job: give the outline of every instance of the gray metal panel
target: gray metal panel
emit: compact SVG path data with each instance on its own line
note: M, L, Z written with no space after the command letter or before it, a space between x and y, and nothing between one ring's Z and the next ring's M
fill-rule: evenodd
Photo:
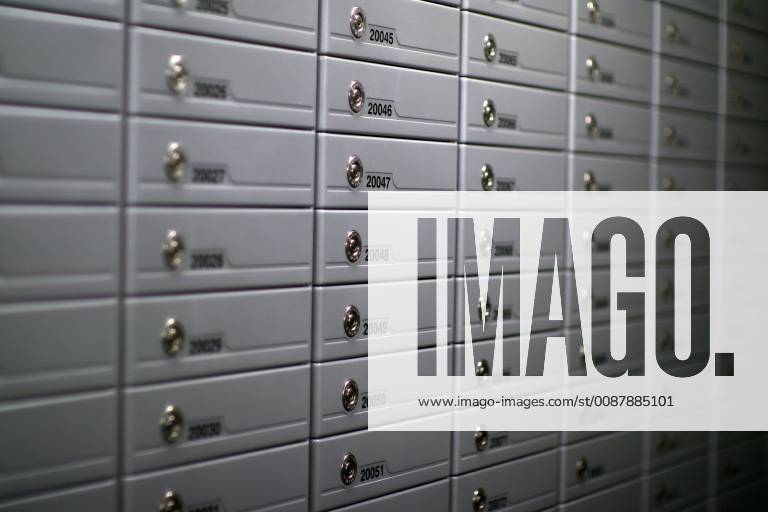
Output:
M584 1L574 2L576 9L574 14L575 20L576 34L636 47L647 50L652 48L653 25L652 2L647 0L601 0L596 3ZM598 5L597 12L591 12L587 4Z
M315 241L315 284L325 284L367 282L367 273L369 253L371 258L377 258L379 263L391 265L388 275L394 279L406 279L407 275L405 271L415 262L404 258L386 248L367 247L368 213L364 211L340 211L318 210L316 214ZM436 247L432 244L425 244L419 265L419 278L435 277L435 269ZM357 231L362 241L361 254L356 262L350 262L345 255L345 239L350 231ZM451 228L452 223L448 223L447 243L448 257L448 276L453 275L454 259L455 229ZM426 230L418 236L428 237L429 233ZM392 215L401 215L405 212L397 212ZM435 231L431 231L433 238Z
M368 330L382 335L408 332L410 326L401 324L398 318L377 318L369 323L368 314L369 284L337 286L314 286L313 315L313 361L324 361L362 356L368 354ZM420 280L418 284L419 288L419 328L418 338L420 347L435 346L436 338L435 312L436 280ZM351 337L347 336L344 326L345 311L348 306L354 306L360 314L360 326L357 334ZM391 296L398 296L403 293L407 293L409 283L377 283L377 289ZM453 337L453 280L449 279L447 283L448 295L447 336L450 341Z
M167 384L130 388L125 391L125 471L131 473L247 451L301 440L309 435L309 392L310 370L308 365L299 366ZM162 433L159 423L167 406L175 406L183 419L180 436L174 443L167 442Z
M524 512L541 510L556 503L557 499L557 450L547 452L473 472L465 475L451 478L452 512L472 511L478 508L473 504L476 492L485 498L486 507L490 510Z
M2 66L0 73L0 101L16 103L49 105L72 108L89 108L101 110L118 110L121 100L123 38L121 25L116 23L0 6L0 59Z
M266 210L178 209L131 209L128 213L127 289L129 293L210 290L308 284L311 280L312 236L312 212L308 210ZM182 237L186 249L179 269L170 268L165 260L163 247L171 230Z
M66 207L0 206L0 273L0 300L48 299L67 297L71 298L115 294L117 290L118 254L118 238L119 234L117 209L108 207Z
M391 414L397 414L396 410L403 407L404 403L398 403L385 386L372 390L368 387L368 356L355 359L312 364L312 393L311 434L312 438L321 437L364 429L368 428L367 410L372 405L380 410L390 408ZM419 350L418 359L419 374L428 375L436 373L436 348ZM342 393L350 379L357 387L356 404L344 403ZM404 360L402 353L391 355L375 356L380 361L395 358L397 362ZM413 412L405 411L409 416Z
M644 512L641 481L634 480L609 489L595 493L583 498L575 500L561 506L558 512L589 512L609 510L620 510L623 512Z
M490 164L493 175L493 190L501 191L510 190L535 191L564 190L566 186L565 174L566 164L564 153L465 145L459 145L460 165L459 190L478 191L483 190L483 167Z
M311 473L313 477L310 490L312 509L321 511L375 497L449 476L450 463L450 432L400 432L362 431L311 441ZM341 463L346 453L355 456L357 467L356 477L348 486L343 483L340 476ZM380 475L361 481L363 470L379 468Z
M751 479L764 472L767 458L765 439L762 435L754 439L719 451L716 456L717 490L720 491L740 484Z
M457 9L418 0L322 0L322 11L320 53L403 66L409 66L457 73L459 68L460 26L459 13ZM361 8L367 24L365 31L356 38L350 27L350 14L353 8Z
M647 439L647 446L646 451L648 458L646 469L651 470L667 467L706 453L710 436L709 432L673 432L656 431L644 433ZM694 321L694 326L698 322Z
M562 30L566 30L568 26L570 10L570 2L559 0L521 0L511 2L507 0L462 0L462 8L491 15Z
M566 99L564 94L530 88L462 78L461 83L462 108L460 141L467 143L512 146L527 146L540 148L561 149L565 146L566 136ZM489 99L495 106L496 118L489 127L484 119L484 104Z
M768 37L767 35L739 28L729 25L727 33L727 52L726 63L728 68L746 72L768 76Z
M662 0L663 3L678 6L686 9L717 18L720 11L720 0Z
M652 60L649 54L606 43L593 41L582 38L575 38L575 63L572 92L583 94L648 103L650 103L652 83L651 74Z
M727 165L725 172L725 190L768 190L768 169L762 167Z
M762 0L721 0L727 3L727 18L730 23L738 24L765 32L768 25L768 5Z
M460 221L457 234L458 238L456 253L459 275L478 275L478 256L492 256L487 270L492 274L507 274L519 272L521 264L521 226L518 221L514 224L495 222L492 232L475 225L474 234L467 224ZM564 231L559 233L551 232L542 235L541 239L540 250L546 253L564 253ZM554 264L555 256L543 256L538 259L540 267L549 267Z
M137 24L243 40L313 50L317 48L317 30L318 4L316 0L244 0L196 1L174 2L166 0L131 0L132 6L131 22Z
M567 83L568 63L568 38L564 34L544 29L467 12L462 12L462 63L461 72L463 76L558 89L565 89ZM489 61L485 51L484 42L488 35L492 35L496 45L496 54Z
M757 77L736 72L730 71L727 76L726 114L730 116L737 116L764 121L768 120L768 95L764 95L764 91L768 90L768 80L762 79Z
M214 125L206 123L179 122L149 119L130 119L129 124L130 135L128 172L129 202L136 204L194 204L264 206L311 206L313 201L315 138L313 132L241 126ZM173 143L179 145L177 150L185 158L181 177L177 179L173 173L177 168L168 165L169 156L177 154L170 148Z
M126 304L126 382L130 384L153 382L308 362L310 353L311 289L299 288L155 298L127 299ZM164 329L169 319L174 319L183 331L183 345L180 352L170 356L166 351L162 337Z
M561 499L570 500L607 487L616 483L639 475L641 466L642 441L640 432L628 432L604 435L598 438L571 445L561 449L562 456L561 477ZM583 472L579 469L583 467L587 468Z
M656 283L657 311L662 312L666 312L674 309L674 298L669 294L669 290L673 289L674 283L672 279L673 269L670 267L659 267L657 270ZM691 307L695 307L708 304L710 300L709 294L711 290L703 287L701 280L697 280L692 283L691 296ZM661 298L661 303L657 300Z
M390 512L394 510L401 512L425 512L425 506L436 512L449 510L449 504L450 494L449 483L447 479L418 487L398 492L342 508L334 509L334 512Z
M655 57L658 61L659 71L659 82L657 86L659 93L659 104L663 106L694 110L712 113L716 113L718 109L719 81L717 68L715 68L666 57L661 58Z
M130 112L184 118L230 121L310 128L314 126L316 93L316 59L313 54L202 37L134 27L131 31L131 57ZM178 94L171 89L167 72L172 56L180 56L188 74L188 86Z
M672 362L675 355L674 346L672 342L674 338L674 316L657 319L656 324L656 330L657 334L662 340L659 350L659 359ZM694 312L691 327L691 338L694 339L704 335L710 328L710 317L706 314L695 314ZM686 438L680 438L673 436L670 440L662 446L661 455L669 454L669 459L673 459L672 455L689 447L691 441ZM700 353L694 353L692 357L708 357L708 353L703 351Z
M719 55L719 28L717 20L672 7L662 4L660 14L660 49L663 54L694 60L717 67Z
M519 287L520 275L506 274L503 276L505 292L501 311L499 311L498 297L490 297L488 302L491 306L491 318L499 316L503 323L503 336L515 335L520 332L520 300L512 291ZM474 287L479 286L477 277L470 277L466 279L462 277L456 277L455 323L454 327L455 339L457 343L464 343L464 315L466 303L465 292L465 280L475 281ZM487 330L483 334L479 304L469 304L470 321L472 325L472 337L474 341L482 339L493 338L496 334ZM498 275L490 275L489 283L498 281L503 278ZM541 283L547 277L545 273L540 273L537 277L537 283ZM525 321L531 321L527 317Z
M117 440L117 401L115 391L103 392L33 400L8 402L0 405L0 451L3 455L3 471L0 477L0 495L9 497L13 495L84 482L112 478L116 474Z
M309 451L307 442L189 465L172 469L124 478L123 509L127 512L136 512L162 509L161 500L170 491L176 494L186 510L210 511L220 510L235 511L306 512L308 501L306 482L309 476Z
M717 179L715 165L709 163L698 165L686 163L674 162L660 161L658 167L658 180L655 188L658 190L694 190L709 191L716 190Z
M759 123L752 123L745 121L737 121L729 118L725 123L726 138L725 139L725 160L730 163L751 164L763 165L768 164L768 146L765 142L768 138L768 128L765 124Z
M4 304L0 304L0 399L12 399L50 394L111 387L116 384L117 368L118 334L117 330L118 310L117 300L81 300L80 301Z
M41 494L11 500L0 503L0 512L55 512L68 511L89 512L101 512L105 510L117 510L117 486L113 480L106 482L68 489L51 491Z
M737 510L758 510L766 503L766 487L768 481L764 478L719 495L714 500L714 510L720 511Z
M0 173L0 200L60 202L71 201L94 203L116 202L118 195L118 178L120 170L120 118L116 115L86 113L8 106L0 106L0 154L2 158L2 169Z
M653 474L647 477L646 496L649 511L664 511L679 510L683 507L703 501L708 496L708 459L702 458L690 460L685 463Z
M422 191L431 190L452 191L456 189L457 169L456 144L438 142L353 136L320 133L318 137L317 208L367 208L367 191L396 190L413 190ZM350 181L349 161L356 156L363 169L359 184L353 187L354 173Z
M486 432L487 438L487 445L478 445L476 438L477 433L469 431L457 431L452 433L452 474L457 475L484 468L556 447L559 440L559 434L555 432L520 432L516 431L504 432Z
M55 11L82 15L115 19L122 19L124 12L124 0L0 0L0 3L19 6L20 7Z
M444 140L456 140L458 119L458 77L418 70L326 57L320 57L319 82L320 86L319 103L318 130L346 132L356 134L383 135ZM364 91L363 105L359 113L352 112L349 97L350 83L358 80Z
M570 171L571 175L570 184L572 190L623 191L639 191L648 190L649 185L648 178L649 165L647 160L583 155L570 155Z
M718 128L718 118L714 116L680 112L660 109L658 117L658 156L664 158L679 158L709 161L713 161L717 158Z
M583 97L571 98L575 102L572 131L572 136L574 140L575 151L614 153L641 156L649 155L650 149L650 108L605 100L597 100ZM594 131L590 130L587 120L590 117L596 121Z

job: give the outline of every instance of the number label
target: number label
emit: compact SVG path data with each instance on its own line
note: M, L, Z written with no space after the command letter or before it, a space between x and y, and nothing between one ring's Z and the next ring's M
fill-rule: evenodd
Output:
M368 115L376 116L381 117L392 117L393 111L393 107L391 103L377 102L373 101L368 103L368 109L367 111Z
M394 31L390 29L383 28L371 26L369 29L369 41L389 45L394 45L395 39Z
M362 468L360 472L360 482L375 480L384 476L384 465L381 463Z

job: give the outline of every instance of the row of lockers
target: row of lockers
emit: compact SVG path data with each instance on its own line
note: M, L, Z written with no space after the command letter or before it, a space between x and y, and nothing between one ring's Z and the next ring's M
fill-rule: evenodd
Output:
M655 2L622 0L567 1L528 0L508 3L491 0L437 0L432 4L408 0L389 2L391 9L374 0L360 0L354 4L362 9L362 21L375 26L396 31L400 48L366 50L377 56L363 55L371 60L390 59L396 63L409 63L408 57L418 60L420 50L433 50L433 56L422 55L420 65L442 68L458 59L458 39L449 32L458 30L458 16L455 10L439 5L444 4L494 16L561 31L570 30L577 34L649 50L653 48ZM5 4L118 20L122 19L125 12L124 1L129 2L129 22L174 30L204 33L214 36L309 50L317 48L318 9L321 8L325 37L319 41L322 53L348 52L355 56L362 50L348 43L350 37L349 20L352 4L327 0L269 0L257 6L247 0L174 0L167 2L148 0L3 0ZM761 0L663 0L660 17L667 41L662 44L664 52L695 54L698 47L716 44L711 38L701 35L710 29L714 17L726 19L736 27L765 31L768 24L768 9ZM667 30L668 22L673 22L679 31ZM443 66L434 64L442 60L436 53L443 53Z
M390 493L388 505L400 503L408 510L549 510L560 502L570 502L560 510L608 510L610 504L629 510L678 510L704 501L711 493L718 493L725 502L733 488L740 499L751 496L755 504L764 503L760 480L748 491L738 485L757 481L766 469L766 444L763 435L728 434L713 444L709 433L616 433L596 437L589 433L571 433L560 440L560 433L534 432L392 433L360 431L166 469L125 478L123 489L124 510L182 510L161 507L171 499L185 505L184 510L209 510L201 507L215 505L224 510L262 509L289 511L305 510L309 502L314 510L328 510L359 502L360 510L371 510L371 504L363 501ZM36 452L32 460L13 450L4 459L7 468L0 489L36 489L33 478L42 476L64 486L86 476L94 480L112 478L115 465L114 444L103 433L111 423L94 424L95 417L114 418L111 411L96 410L110 405L104 397L93 397L81 407L93 415L65 418L54 408L45 417L82 429L83 439L65 447L44 433L44 420L24 425L37 430L47 451ZM77 510L93 510L96 503L111 509L115 501L115 485L109 481L4 503L7 510L46 510L46 502L82 504ZM424 493L418 486L449 477L431 502L409 501L402 494ZM34 462L49 462L44 470L28 471ZM12 434L15 424L3 422L3 434ZM634 496L638 503L621 503L626 495ZM640 479L638 488L634 480L650 469L653 473ZM255 486L270 492L252 492ZM78 449L78 458L72 458L73 449ZM147 443L143 452L152 452Z
M453 76L368 62L350 61L284 49L138 27L130 29L129 113L309 128L315 127L315 75L319 71L318 129L325 130L455 140L459 111L459 81ZM117 110L121 108L123 36L120 24L0 6L4 68L7 78L0 86L0 98L6 101L100 110ZM465 41L463 76L472 77L462 82L462 142L494 143L483 121L483 99L491 99L501 112L518 117L520 129L548 133L555 137L565 131L565 97L550 91L535 91L519 85L565 89L569 65L566 35L464 12L465 19L479 22L466 27L465 37L475 36L475 45ZM649 54L580 37L573 40L574 77L571 92L648 103L654 90L659 92L659 105L713 113L718 111L718 72L714 67ZM730 72L725 113L765 120L768 114L761 90L768 80ZM506 131L493 130L500 144L529 144ZM356 53L344 57L367 58L359 49L392 49L378 44L361 45L348 37ZM767 52L758 48L743 59L755 67ZM533 146L562 147L565 140L557 138L551 142L531 140ZM361 105L354 105L352 83L358 83ZM717 47L701 49L709 58L718 59ZM421 48L417 55L431 56L439 51ZM476 79L515 83L520 85L488 84ZM479 142L470 135L474 126L481 130ZM557 39L538 40L535 30ZM456 41L458 28L443 36ZM410 4L436 6L419 0L407 0ZM716 33L701 38L708 42L717 41ZM635 124L643 127L644 112ZM654 84L652 68L659 67ZM364 107L366 97L376 99ZM768 61L761 72L768 74ZM495 28L483 25L509 24ZM397 73L397 81L386 78ZM768 36L761 43L768 48ZM409 64L401 58L397 65Z
M650 180L647 159L584 155L567 155L558 151L542 151L433 142L322 133L315 136L312 132L146 119L130 120L127 174L127 198L130 205L178 205L308 207L355 209L367 208L367 190L557 190L596 190L628 190L669 189L663 179L670 178L676 189L715 190L716 182L713 163L661 161L659 184ZM0 143L4 164L0 197L6 201L94 204L116 202L120 186L120 125L117 116L0 106L0 127L4 135ZM689 115L669 114L660 116L660 124L675 122L678 145L661 144L659 155L715 158L717 125ZM755 149L734 159L749 162L768 162L761 148L765 129L743 132ZM584 138L583 149L596 148L604 143ZM29 151L30 135L34 134L35 152ZM317 179L315 183L315 155L317 151Z

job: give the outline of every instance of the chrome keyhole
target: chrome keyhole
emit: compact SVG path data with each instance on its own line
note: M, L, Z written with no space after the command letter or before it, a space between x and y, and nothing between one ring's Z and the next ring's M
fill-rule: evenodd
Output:
M584 121L587 132L590 137L597 137L599 134L599 127L598 122L596 116L592 113L585 115Z
M490 318L492 309L492 303L489 298L486 298L485 305L485 314L482 308L483 304L483 300L479 298L478 305L478 317L482 320L487 320Z
M171 142L168 146L165 158L164 159L164 164L167 178L172 182L180 182L186 171L187 161L187 157L185 152L179 143L175 142Z
M183 237L175 230L171 230L167 233L165 242L162 249L165 261L167 266L172 269L178 269L183 263L185 252L185 243Z
M358 188L362 182L364 171L364 167L360 158L356 155L352 155L348 158L346 172L348 183L352 188Z
M589 465L587 460L585 457L581 457L576 463L576 473L579 480L583 480L588 476Z
M665 28L666 35L668 40L674 41L678 38L679 34L679 29L678 25L674 22L669 22Z
M172 357L178 354L183 349L185 337L185 330L180 322L173 318L168 318L165 323L162 330L161 337L163 347L167 355Z
M494 189L495 183L495 177L492 166L486 163L483 166L481 170L481 186L484 191L490 191Z
M358 402L359 394L359 389L357 384L355 380L351 379L347 379L344 384L342 391L342 404L345 410L349 412L355 409Z
M184 93L188 86L189 82L189 71L184 59L181 55L172 55L169 59L166 71L166 82L170 91L178 95Z
M496 121L496 110L494 102L490 99L486 99L483 103L483 119L484 123L487 127L491 127Z
M593 191L597 190L597 183L593 170L588 170L584 173L583 177L585 189L587 191Z
M161 416L160 423L160 427L162 436L165 441L170 444L176 443L180 439L183 432L184 421L182 412L174 405L167 405Z
M184 508L182 499L178 494L173 491L169 490L163 496L160 503L159 508L159 512L182 512Z
M664 136L665 140L669 145L675 142L677 138L677 131L675 127L671 125L666 125L664 128Z
M590 20L593 23L597 23L601 16L600 8L599 4L597 0L589 0L586 4Z
M355 39L361 39L367 30L367 18L365 13L362 8L356 6L351 10L349 24L352 35Z
M672 191L676 190L676 184L674 180L670 177L668 176L663 178L662 183L662 187L664 191Z
M596 57L592 55L586 59L586 67L589 75L592 80L595 81L599 78L600 72L600 68Z
M343 456L340 471L341 480L344 485L348 485L352 484L355 480L357 475L357 469L358 467L356 459L354 455L350 453L348 453Z
M355 80L350 83L348 91L348 102L350 109L353 113L360 113L363 109L365 101L365 92L362 84L359 81Z
M476 376L486 377L490 375L490 366L487 360L482 359L476 363L475 372Z
M486 493L483 488L477 488L473 493L472 502L473 510L476 512L485 512L487 509L487 498Z
M497 54L497 46L496 41L494 35L489 33L484 36L483 43L483 50L485 58L488 62L492 62L495 58Z
M353 338L358 335L360 328L361 320L359 311L357 307L353 305L348 305L345 309L343 325L346 336L350 338Z
M344 245L346 257L349 263L356 263L359 259L362 253L362 239L360 235L357 231L353 230L347 233L345 239L345 243Z
M488 431L479 430L474 433L474 440L477 451L483 451L487 448L488 444Z

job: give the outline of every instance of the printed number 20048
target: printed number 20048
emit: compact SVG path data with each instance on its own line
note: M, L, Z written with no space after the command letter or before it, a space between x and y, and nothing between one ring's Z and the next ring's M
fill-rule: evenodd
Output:
M393 113L393 108L391 104L380 103L376 102L369 102L368 105L368 115L391 117Z

